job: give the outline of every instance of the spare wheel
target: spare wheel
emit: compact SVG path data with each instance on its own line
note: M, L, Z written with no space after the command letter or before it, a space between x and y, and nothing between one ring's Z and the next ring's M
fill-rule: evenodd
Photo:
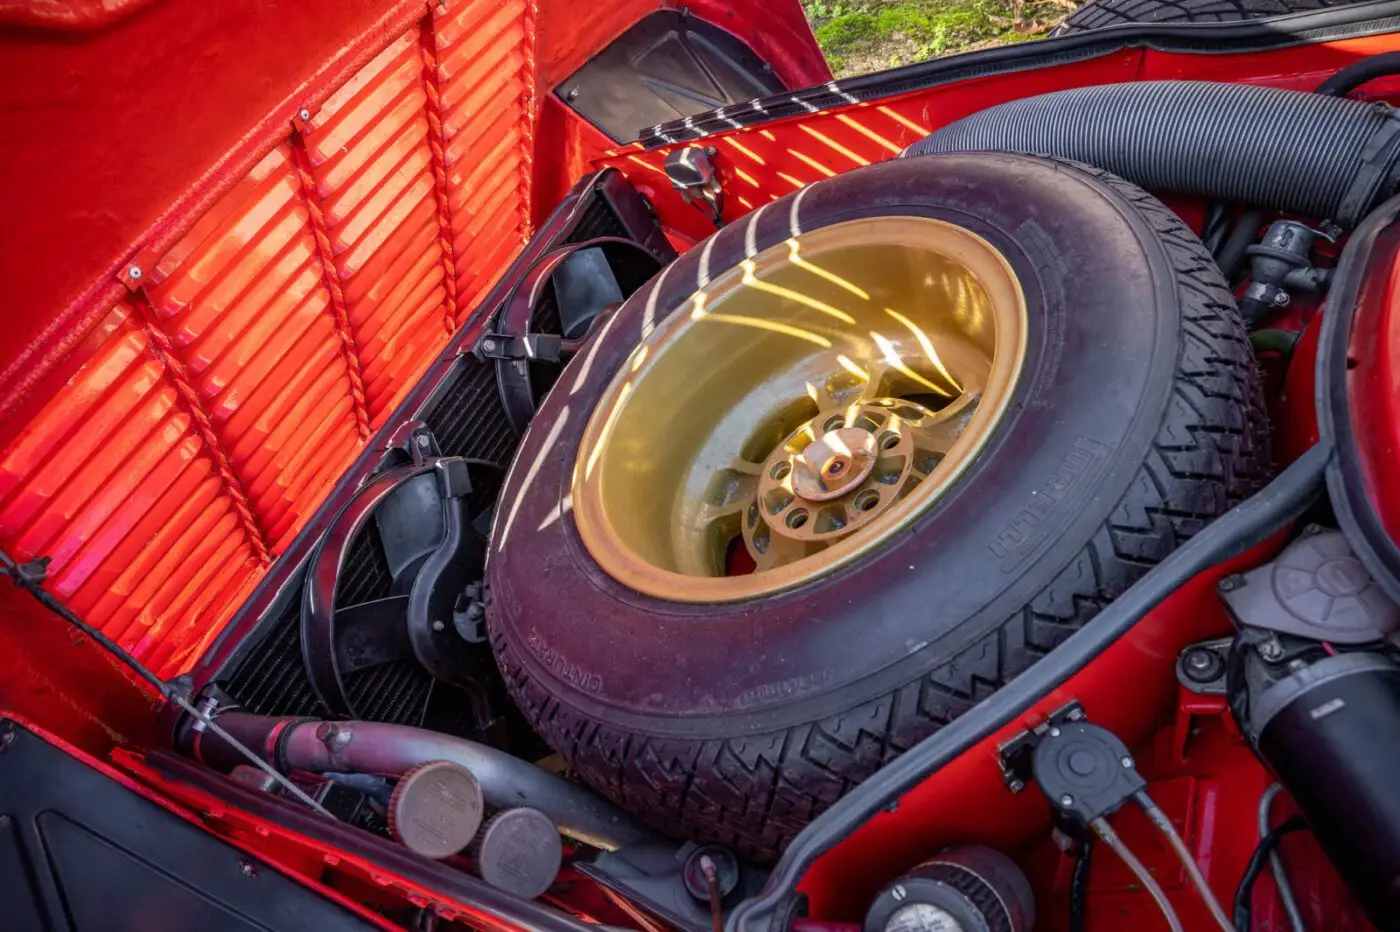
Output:
M1106 173L1041 158L984 153L895 160L821 181L759 209L687 252L611 316L550 392L522 442L497 508L488 568L490 637L508 686L536 729L589 783L665 832L724 843L757 860L772 859L804 825L852 786L1036 662L1187 537L1257 488L1268 464L1255 366L1230 294L1200 242L1167 208L1139 189Z

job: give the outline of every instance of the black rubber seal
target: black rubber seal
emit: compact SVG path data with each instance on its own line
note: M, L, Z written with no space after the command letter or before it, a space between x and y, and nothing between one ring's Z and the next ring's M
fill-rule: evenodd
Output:
M919 91L963 80L1084 61L1132 48L1217 55L1262 51L1400 30L1400 0L1379 0L1284 16L1228 23L1158 24L1126 24L1065 36L951 56L728 106L642 131L639 140L647 150L786 117L839 108L866 101Z
M1337 456L1327 470L1327 485L1337 520L1358 558L1390 597L1400 602L1400 547L1384 526L1366 492L1356 429L1348 396L1347 373L1353 324L1378 237L1400 217L1400 195L1381 204L1352 234L1338 264L1324 314L1319 339L1316 376L1316 404L1320 436L1335 446Z
M1155 567L1060 646L1012 682L875 773L806 827L792 842L774 868L764 893L739 905L729 919L727 932L786 932L785 924L774 921L789 914L799 881L814 861L846 836L944 766L1021 715L1097 657L1168 596L1194 576L1257 545L1292 521L1313 503L1323 490L1325 469L1333 457L1333 446L1325 439L1298 458L1260 492L1220 517Z

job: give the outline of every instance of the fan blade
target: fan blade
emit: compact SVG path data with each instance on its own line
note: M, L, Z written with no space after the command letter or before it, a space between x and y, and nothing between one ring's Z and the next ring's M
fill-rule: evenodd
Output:
M434 475L430 472L406 480L379 504L374 514L391 577L397 579L409 567L435 549L442 538L444 531L441 500Z
M409 597L404 594L335 610L334 618L335 646L338 670L341 676L363 669L414 657L407 629L407 610Z

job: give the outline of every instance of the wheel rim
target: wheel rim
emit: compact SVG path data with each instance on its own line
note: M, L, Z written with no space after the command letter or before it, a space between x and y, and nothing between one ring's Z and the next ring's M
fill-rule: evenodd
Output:
M761 252L713 280L644 339L609 384L584 430L575 465L571 499L576 525L591 556L613 579L648 595L680 602L727 602L773 593L818 579L896 535L940 498L982 450L1006 409L1025 356L1027 316L1024 295L1005 257L973 232L935 219L884 217L840 223L799 235Z

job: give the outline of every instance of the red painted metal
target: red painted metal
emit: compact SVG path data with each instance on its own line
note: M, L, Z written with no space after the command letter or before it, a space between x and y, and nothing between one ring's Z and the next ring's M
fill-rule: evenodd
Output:
M816 862L802 881L801 889L810 897L812 918L855 922L880 887L950 844L980 843L1011 853L1023 851L1050 832L1050 811L1045 798L1035 791L1012 794L1004 785L997 761L997 747L1075 699L1084 706L1089 719L1117 733L1131 748L1141 747L1164 720L1170 722L1177 693L1173 662L1181 648L1192 642L1229 633L1231 625L1215 592L1215 583L1224 576L1263 561L1276 548L1271 544L1201 575L1186 584L1083 671L1066 681L1022 718L977 745L901 799L896 809L876 816Z
M1368 275L1357 305L1348 352L1348 397L1353 413L1353 423L1367 426L1355 433L1365 489L1381 521L1393 539L1400 540L1400 472L1396 472L1400 456L1400 309L1400 234L1393 229L1383 232L1374 249Z
M356 67L326 66L321 82L271 132L262 155L237 178L214 172L206 182L216 194L165 217L123 263L121 277L86 294L95 310L57 317L48 337L22 351L8 401L13 414L0 431L0 543L18 559L51 555L49 588L164 677L189 669L335 481L526 239L530 229L533 16L529 3L473 0L450 7L412 8L408 19L397 6L340 54Z

